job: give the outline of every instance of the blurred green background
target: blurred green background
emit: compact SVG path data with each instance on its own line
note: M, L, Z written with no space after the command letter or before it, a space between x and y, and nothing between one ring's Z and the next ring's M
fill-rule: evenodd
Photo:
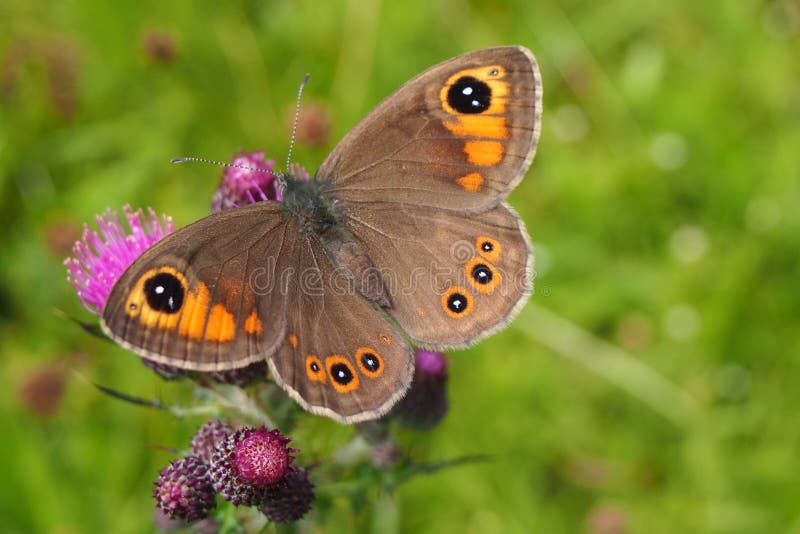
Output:
M800 3L796 0L679 1L359 1L141 2L0 0L0 336L2 340L0 438L0 529L4 532L144 532L152 529L151 485L159 469L175 456L157 447L185 447L202 418L181 419L114 400L95 391L89 380L140 396L188 401L192 385L162 382L124 350L92 338L53 310L90 320L67 282L62 262L83 223L107 207L152 206L184 225L204 215L221 171L208 165L170 166L169 158L191 154L226 160L234 151L263 149L283 161L297 85L305 72L313 74L304 101L309 112L294 159L313 170L345 132L383 97L428 66L466 51L502 43L528 46L540 62L544 83L544 131L532 170L510 197L537 244L537 289L530 303L511 328L472 349L451 355L451 409L444 423L429 433L403 433L403 448L425 461L485 452L490 460L412 479L381 505L352 514L344 503L328 530L348 530L372 524L416 532L676 533L800 532ZM346 440L352 430L321 419L294 444L315 460Z

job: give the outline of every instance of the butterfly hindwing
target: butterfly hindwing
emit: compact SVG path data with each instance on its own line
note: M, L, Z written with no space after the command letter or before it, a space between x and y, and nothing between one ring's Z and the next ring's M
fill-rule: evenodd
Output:
M383 204L368 210L351 210L345 224L359 240L367 244L376 265L392 294L392 306L387 310L414 342L427 347L440 349L465 346L477 341L508 324L530 295L533 282L531 242L521 220L507 204L502 203L484 212L469 214L420 206Z
M349 280L336 269L321 246L310 236L297 248L293 264L303 267L291 280L287 292L286 329L285 340L269 361L274 379L307 410L349 423L375 418L385 413L406 391L413 376L413 359L410 347L381 311L356 292Z

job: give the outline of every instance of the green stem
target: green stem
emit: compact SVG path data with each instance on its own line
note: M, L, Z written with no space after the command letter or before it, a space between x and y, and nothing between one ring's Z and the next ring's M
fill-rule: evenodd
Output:
M207 394L215 399L220 405L238 412L244 417L261 423L270 428L276 427L271 417L259 406L255 402L243 389L236 387L226 387L225 391L229 392L228 396L221 390L216 387L212 386L203 389Z

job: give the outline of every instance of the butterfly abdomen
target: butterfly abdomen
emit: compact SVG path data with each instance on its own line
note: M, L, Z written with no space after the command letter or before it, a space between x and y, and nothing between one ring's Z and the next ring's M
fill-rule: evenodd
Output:
M384 308L391 308L391 302L381 273L367 253L364 245L349 233L345 231L341 238L323 243L325 249L339 269L342 274L351 281L355 290L370 301L376 303Z

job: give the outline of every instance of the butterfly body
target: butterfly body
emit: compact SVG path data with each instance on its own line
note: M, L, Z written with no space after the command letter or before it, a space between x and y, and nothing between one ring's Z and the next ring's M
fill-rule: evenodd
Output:
M340 220L341 214L337 212L334 202L323 194L322 189L324 183L322 179L317 179L308 181L299 179L287 174L283 179L284 186L282 194L283 198L282 202L287 215L295 219L304 233L326 239L336 239L342 231Z
M504 199L523 176L535 152L541 113L541 82L534 57L523 47L500 47L468 53L445 62L417 76L380 104L340 142L309 182L288 175L282 183L283 202L262 202L216 213L179 230L154 245L132 264L112 288L100 324L111 337L144 357L165 364L202 371L232 369L267 359L273 379L306 409L347 423L380 417L404 394L413 377L413 355L409 343L436 349L468 346L506 326L533 290L532 247L522 221Z
M282 203L286 213L297 221L302 233L309 239L317 241L344 278L350 283L357 292L370 301L376 303L385 308L390 306L390 301L382 280L367 252L367 248L354 237L343 225L341 221L343 214L337 209L335 199L329 198L324 192L325 180L321 178L309 181L300 180L291 176L286 176Z

